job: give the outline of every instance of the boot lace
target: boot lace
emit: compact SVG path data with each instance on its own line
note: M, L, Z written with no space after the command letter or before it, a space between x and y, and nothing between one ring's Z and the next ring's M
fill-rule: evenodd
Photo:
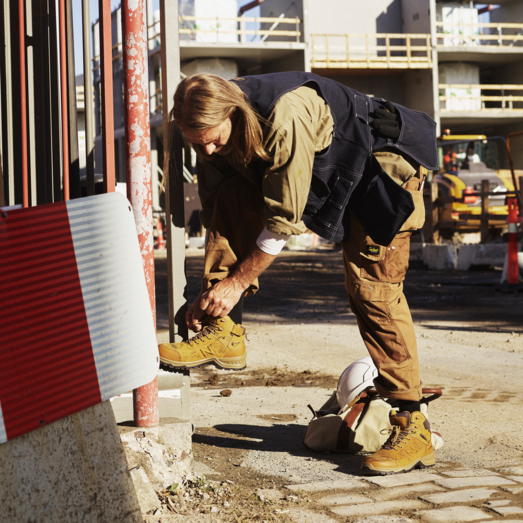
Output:
M384 444L382 448L389 450L393 449L397 446L413 431L413 427L408 427L402 430L401 427L395 425L388 429L384 429L380 432L383 434L390 434L388 439Z
M202 331L197 334L186 342L190 345L197 344L201 342L205 339L211 339L210 335L223 330L220 326L219 328L215 323L210 323L203 328Z

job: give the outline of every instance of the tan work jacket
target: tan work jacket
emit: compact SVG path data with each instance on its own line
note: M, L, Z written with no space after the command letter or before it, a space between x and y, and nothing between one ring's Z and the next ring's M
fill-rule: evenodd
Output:
M262 190L265 201L265 218L267 229L275 234L297 235L307 231L301 219L309 193L314 155L328 147L332 139L333 121L329 107L313 88L302 86L282 96L276 104L268 119L269 125L263 125L264 145L265 149L271 157L270 166L266 169L262 183ZM234 162L232 154L222 156L215 154L209 158L198 162L198 189L202 205L201 220L204 227L208 228L211 222L215 198L222 181L226 178L238 172L255 184L254 171L243 165ZM385 172L401 185L417 172L403 157L393 152L379 151L374 153Z

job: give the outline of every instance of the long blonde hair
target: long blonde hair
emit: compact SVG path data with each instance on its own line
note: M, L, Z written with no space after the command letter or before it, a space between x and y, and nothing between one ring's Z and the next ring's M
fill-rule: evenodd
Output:
M235 83L227 81L218 76L207 73L202 73L189 76L181 81L176 90L174 97L174 105L170 113L170 119L174 120L180 128L184 128L196 132L201 132L217 126L227 119L231 117L232 125L231 137L232 153L235 161L247 165L254 159L269 160L269 156L263 146L263 134L260 122L267 123L252 107L243 92ZM190 143L200 159L208 158L202 146Z

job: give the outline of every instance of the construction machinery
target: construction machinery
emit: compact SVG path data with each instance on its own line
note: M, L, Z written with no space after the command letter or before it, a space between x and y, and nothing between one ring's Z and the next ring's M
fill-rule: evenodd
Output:
M508 211L506 198L509 193L513 195L517 186L514 169L501 169L504 154L510 154L505 138L500 136L488 137L484 135L452 135L447 131L444 135L438 139L439 172L434 174L433 180L438 185L439 215L439 230L444 236L456 232L475 232L480 230L482 218L488 221L488 229L497 237L506 226Z

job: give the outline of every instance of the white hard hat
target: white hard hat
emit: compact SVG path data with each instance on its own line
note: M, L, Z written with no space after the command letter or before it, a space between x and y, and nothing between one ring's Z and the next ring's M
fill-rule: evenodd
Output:
M365 389L373 385L373 381L378 375L378 371L370 357L365 357L354 362L345 369L339 378L337 389L337 398L339 406L343 409L349 404Z

